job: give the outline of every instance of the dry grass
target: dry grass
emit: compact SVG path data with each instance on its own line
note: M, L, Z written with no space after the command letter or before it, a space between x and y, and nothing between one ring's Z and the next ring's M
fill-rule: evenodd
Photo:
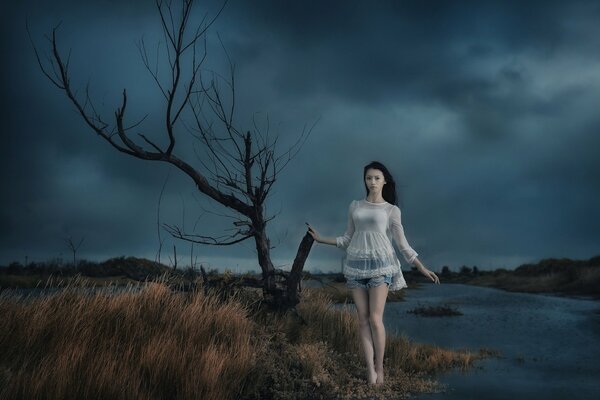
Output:
M84 284L80 275L60 277L58 278L54 275L43 274L21 275L0 274L0 289L23 288L28 288L45 287L48 281L55 280L61 280L65 285L71 281L75 281L74 284L79 285ZM85 276L86 285L98 287L103 286L112 286L116 285L125 286L128 284L136 284L137 281L123 276L103 277L91 277Z
M284 316L269 314L255 315L261 326L270 326L278 335L278 352L268 354L268 359L263 361L263 369L272 371L260 377L256 377L255 383L261 388L270 387L268 391L257 390L256 397L289 399L298 398L292 393L302 393L301 398L334 398L338 399L375 398L397 399L404 398L410 394L437 390L441 387L427 376L432 373L446 371L452 368L469 369L475 360L496 355L490 351L473 352L466 350L455 351L412 342L405 336L387 335L384 365L386 369L386 384L377 388L368 386L365 379L366 371L360 348L358 333L358 320L355 312L346 308L335 307L327 292L317 289L305 289L303 301L297 306L297 314L291 313Z
M58 293L24 301L2 296L0 303L0 313L3 317L0 333L0 351L3 355L0 382L0 398L17 398L81 399L90 397L122 399L141 398L188 398L223 399L235 397L240 385L223 385L224 382L242 381L256 362L252 332L255 326L247 317L247 310L238 302L220 304L212 297L205 297L200 293L188 298L183 295L174 295L166 285L159 283L149 283L143 290L136 292L131 291L114 295L102 294L86 295L77 291L75 284Z
M468 368L481 355L463 351L458 352L410 342L407 338L388 335L386 353L387 384L377 389L366 385L364 363L359 352L356 315L344 308L335 308L328 294L305 288L303 301L298 305L296 313L275 314L263 309L259 291L247 290L237 292L224 301L210 293L207 297L200 291L188 293L175 292L160 281L130 287L121 293L93 292L85 295L79 288L88 282L73 280L60 292L35 298L14 297L6 290L0 297L0 314L4 320L0 327L0 398L78 399L82 398L141 399L175 398L180 399L282 399L305 398L339 399L380 398L404 398L411 393L435 390L438 386L426 374L456 367Z
M305 303L299 305L298 312L306 320L307 325L293 324L287 327L287 331L301 339L311 341L320 338L325 340L337 351L343 353L356 353L359 348L358 321L355 310L352 312L345 308L332 308L330 300L325 293L312 292ZM386 366L411 373L436 372L447 370L456 366L469 367L478 356L468 351L452 351L433 346L414 343L405 336L386 335L386 355L384 362Z

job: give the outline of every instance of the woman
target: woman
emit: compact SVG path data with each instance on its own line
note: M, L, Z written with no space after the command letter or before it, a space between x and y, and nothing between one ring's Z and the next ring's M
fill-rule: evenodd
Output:
M347 230L343 236L332 238L321 237L317 231L309 225L309 232L316 242L333 245L346 250L346 256L343 267L347 287L351 290L358 314L361 345L366 359L367 371L367 381L371 384L382 384L384 380L383 363L385 344L385 329L383 323L383 313L388 290L393 291L407 287L400 267L400 263L393 248L388 232L392 235L405 260L434 282L439 284L439 279L435 273L427 269L417 258L418 254L408 243L403 230L400 210L396 205L396 197L395 182L384 164L374 161L364 167L363 176L367 195L366 199L352 201L349 208Z

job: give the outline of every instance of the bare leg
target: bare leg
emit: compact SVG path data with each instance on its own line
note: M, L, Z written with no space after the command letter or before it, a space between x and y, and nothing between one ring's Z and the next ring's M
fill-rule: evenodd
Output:
M351 289L354 302L356 306L359 320L359 330L361 346L363 350L366 362L368 375L367 382L373 384L376 382L377 376L374 365L374 353L369 316L369 303L368 290L361 288Z
M383 362L386 336L385 329L383 322L383 313L388 291L388 285L384 283L384 284L374 287L369 288L369 319L374 347L375 359L375 370L377 374L376 384L380 384L384 382Z

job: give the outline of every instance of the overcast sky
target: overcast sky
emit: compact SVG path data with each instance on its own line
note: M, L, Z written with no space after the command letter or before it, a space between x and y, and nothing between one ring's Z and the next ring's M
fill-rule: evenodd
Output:
M362 167L374 159L386 164L396 179L406 237L425 265L437 271L445 264L456 270L464 264L485 269L508 268L550 257L588 258L600 253L600 3L596 1L542 2L508 1L298 1L294 2L230 0L208 33L206 69L227 73L226 56L218 41L218 34L235 66L236 124L241 130L253 129L253 117L262 128L268 115L271 137L278 135L277 149L280 155L298 140L304 128L314 126L304 145L279 176L267 205L267 215L279 214L268 225L275 265L288 269L309 221L324 237L344 234L350 200L365 198ZM71 84L82 93L87 81L99 111L110 121L127 88L129 124L149 114L138 130L164 144L164 101L155 82L144 67L135 43L143 36L155 61L157 42L163 64L165 40L161 35L159 15L152 1L23 1L6 4L0 17L2 66L1 117L3 126L1 151L0 264L71 257L64 238L84 239L77 256L97 261L117 256L157 257L157 210L161 187L167 182L160 209L160 222L184 227L190 233L219 236L230 232L231 220L211 213L234 214L197 191L191 179L169 165L136 159L117 151L87 127L65 95L41 73L25 32L26 16L35 42L43 55L50 55L46 36L59 21L58 42L65 55L70 51ZM259 271L253 240L227 247L194 245L193 256L208 267ZM343 251L332 246L314 244L307 269L338 270ZM168 264L175 243L180 264L189 264L191 244L171 239L165 230L161 262ZM191 136L180 126L175 153L199 167ZM218 1L197 3L189 24L196 26L205 14L212 18L221 5Z

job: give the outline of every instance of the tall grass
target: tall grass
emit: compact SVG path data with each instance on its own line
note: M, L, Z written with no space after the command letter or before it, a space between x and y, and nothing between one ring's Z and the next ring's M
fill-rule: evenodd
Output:
M0 329L0 398L77 399L94 397L121 399L144 398L187 398L224 399L234 397L241 386L227 383L243 381L256 361L256 354L253 343L254 324L247 318L247 309L239 302L220 303L213 297L197 292L192 296L174 295L166 285L159 283L150 283L139 292L127 291L114 295L98 293L91 295L78 293L75 284L58 293L24 301L4 295L0 298L0 314L3 320Z
M309 393L316 398L359 398L376 395L386 398L400 398L408 394L434 390L439 387L436 382L429 379L426 375L458 367L464 370L472 366L474 361L481 358L499 355L485 349L475 352L464 350L451 350L413 342L404 336L387 335L384 365L387 371L386 384L378 389L365 385L366 370L360 347L358 331L358 319L356 312L344 307L336 307L329 293L315 288L303 290L303 301L296 307L297 313L290 312L284 316L267 313L253 316L263 326L271 326L280 339L277 351L268 355L268 359L263 361L263 371L271 372L253 378L254 383L275 388L268 393L258 390L259 399L276 392L276 398L296 398L289 393Z
M298 307L298 311L307 323L303 329L296 325L288 326L288 332L296 336L301 336L303 340L317 340L321 338L327 341L337 352L357 352L359 348L358 319L355 309L351 311L346 308L332 308L331 299L324 293L315 291L307 295L308 299ZM481 357L480 353L476 353L466 350L450 350L431 345L415 343L409 339L406 335L398 336L388 334L386 338L386 345L384 362L388 367L396 368L405 372L420 373L440 372L456 367L467 368L471 366L473 361Z
M467 352L456 352L410 342L407 338L388 335L385 364L388 371L384 388L373 388L366 385L364 364L359 349L357 319L354 313L345 308L334 307L330 296L316 290L304 289L302 301L293 312L282 314L272 313L263 307L259 291L241 290L224 299L211 292L207 295L200 291L179 293L160 281L134 286L117 293L97 291L85 294L79 286L84 284L75 280L58 292L35 298L14 296L8 291L0 293L0 398L72 399L91 398L132 399L235 399L291 399L296 398L351 399L377 395L399 398L413 392L432 390L436 385L423 374L459 366L468 367L478 355Z

